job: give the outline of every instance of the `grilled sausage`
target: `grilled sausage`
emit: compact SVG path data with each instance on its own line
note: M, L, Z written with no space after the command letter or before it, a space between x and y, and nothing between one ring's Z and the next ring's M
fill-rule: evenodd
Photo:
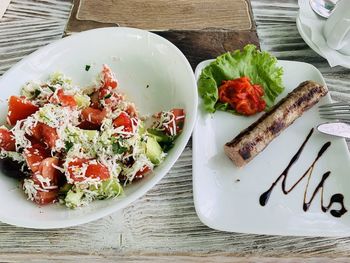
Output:
M233 162L236 166L241 167L248 163L251 160L258 154L265 149L266 146L286 128L290 125L307 110L317 103L322 97L326 95L328 91L326 87L312 81L306 81L302 83L272 108L251 125L243 131L231 141L225 144L224 149L225 153Z

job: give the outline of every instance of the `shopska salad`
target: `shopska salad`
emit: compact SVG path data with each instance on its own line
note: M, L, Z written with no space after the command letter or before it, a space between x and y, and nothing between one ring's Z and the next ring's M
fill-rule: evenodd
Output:
M8 127L0 126L0 158L13 161L19 163L22 176L21 180L23 189L29 199L41 205L57 202L64 204L69 208L73 208L89 204L92 200L113 198L122 194L124 186L145 177L158 165L163 161L176 138L181 133L185 118L185 114L182 108L159 112L148 118L140 117L134 104L125 100L124 95L118 91L116 78L108 66L104 65L95 85L87 88L80 88L73 86L71 80L60 73L54 73L46 83L29 82L22 88L21 96L11 96L8 101L8 112L7 119ZM149 129L145 124L150 122Z

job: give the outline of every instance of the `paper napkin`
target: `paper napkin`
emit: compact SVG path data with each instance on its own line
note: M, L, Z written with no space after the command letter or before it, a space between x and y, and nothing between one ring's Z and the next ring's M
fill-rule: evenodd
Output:
M313 11L310 5L308 0L298 0L299 8L300 6L299 13L299 18L301 23L303 27L308 29L311 33L311 41L318 47L324 58L326 58L330 66L332 67L340 65L350 65L350 56L344 55L336 50L332 49L328 46L325 38L323 34L323 29L326 19L319 16Z

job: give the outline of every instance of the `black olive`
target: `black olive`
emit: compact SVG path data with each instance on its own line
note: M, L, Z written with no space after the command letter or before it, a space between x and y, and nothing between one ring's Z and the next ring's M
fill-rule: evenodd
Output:
M18 162L13 160L9 158L4 158L6 159L0 159L0 171L6 176L18 179L23 179L25 176L26 178L26 173L22 171L21 172L22 163L18 163Z

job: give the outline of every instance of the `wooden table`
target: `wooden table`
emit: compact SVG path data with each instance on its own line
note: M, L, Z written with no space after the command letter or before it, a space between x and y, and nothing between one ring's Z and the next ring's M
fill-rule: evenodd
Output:
M166 260L176 261L237 262L268 262L272 261L293 262L326 262L331 258L338 257L337 262L347 261L346 257L350 256L350 238L318 238L254 235L219 232L211 229L202 224L196 215L192 197L192 157L191 142L189 142L181 157L165 178L146 195L123 210L102 219L81 226L57 230L33 230L15 227L0 223L0 262L24 261L37 262L50 260L60 262L78 261L85 262L126 260L124 261L137 261L162 262ZM252 0L253 10L262 49L271 52L280 59L304 61L315 65L323 74L334 99L350 101L350 71L344 68L338 67L331 69L325 60L319 56L306 45L297 32L295 20L298 9L297 0ZM42 46L61 38L71 7L70 1L60 0L13 0L4 16L0 21L0 74L2 74L19 60Z

